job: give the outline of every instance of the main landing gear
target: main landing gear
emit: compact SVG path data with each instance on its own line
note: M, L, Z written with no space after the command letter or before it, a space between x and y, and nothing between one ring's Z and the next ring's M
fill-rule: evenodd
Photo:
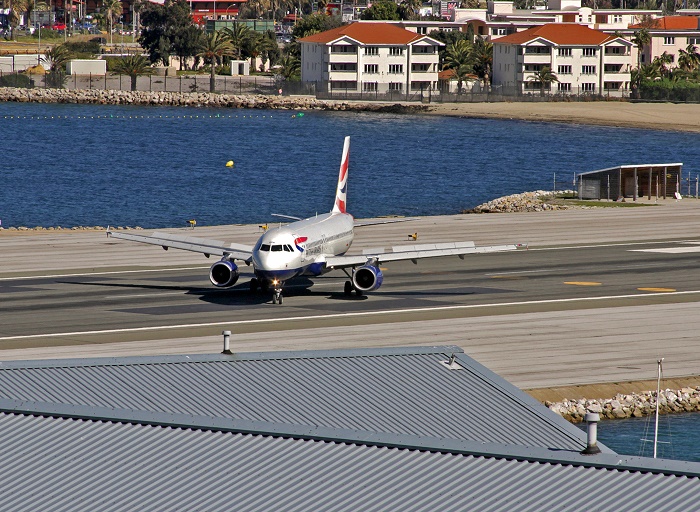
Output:
M346 281L344 287L344 292L345 296L351 296L353 290L355 291L357 296L360 297L364 294L362 291L354 287L351 281Z

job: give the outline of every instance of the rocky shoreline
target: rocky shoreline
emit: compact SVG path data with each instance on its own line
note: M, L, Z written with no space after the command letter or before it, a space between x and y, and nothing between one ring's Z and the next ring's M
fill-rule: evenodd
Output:
M308 96L296 96L290 97L280 96L223 94L203 92L190 92L186 93L150 91L86 90L44 89L37 88L31 89L5 87L0 89L0 102L26 102L116 105L163 106L182 106L260 109L348 111L391 113L416 113L425 112L429 107L420 104L408 105L393 103L318 100Z
M547 199L551 200L555 196L555 192L550 191L538 190L539 191L526 192L518 194L514 194L494 199L468 210L464 210L460 213L468 214L495 213L534 212L560 210L567 210L570 206L547 203ZM574 193L571 191L561 191L557 193Z
M568 400L556 403L544 402L547 407L567 420L573 423L581 422L587 412L598 413L602 419L620 419L644 417L655 413L656 403L656 390L641 393L619 394L609 399L590 399ZM659 392L659 414L665 414L700 411L700 386L694 387L687 387L677 390L666 389Z

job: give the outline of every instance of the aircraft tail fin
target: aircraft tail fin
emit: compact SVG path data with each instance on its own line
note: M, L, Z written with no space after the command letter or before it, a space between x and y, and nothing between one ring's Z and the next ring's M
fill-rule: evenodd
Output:
M350 136L346 136L344 142L343 150L340 167L338 182L334 206L333 205L332 213L346 213L346 205L347 183L349 160L349 156Z

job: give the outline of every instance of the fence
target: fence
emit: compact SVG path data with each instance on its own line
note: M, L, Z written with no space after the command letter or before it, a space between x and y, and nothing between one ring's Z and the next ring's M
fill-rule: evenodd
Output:
M136 90L141 91L172 92L184 93L189 92L208 92L210 88L210 77L206 75L193 75L165 76L150 75L137 77ZM215 90L220 93L237 94L262 94L267 95L278 94L279 84L274 77L264 76L223 76L217 75L215 81L216 85ZM65 78L63 88L69 90L85 89L118 90L131 91L131 77L127 75L109 74L103 75L70 75ZM45 75L26 75L22 73L0 73L0 86L51 88Z

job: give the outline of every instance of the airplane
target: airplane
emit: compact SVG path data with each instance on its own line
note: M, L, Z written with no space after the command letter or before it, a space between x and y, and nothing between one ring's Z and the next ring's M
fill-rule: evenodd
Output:
M347 212L347 189L350 137L346 136L344 143L334 205L331 212L304 219L279 215L294 221L265 231L253 247L232 243L226 245L221 241L157 232L150 236L107 230L107 236L115 238L157 245L165 249L174 248L202 253L207 257L214 255L222 257L210 267L209 277L212 284L220 288L232 287L238 281L240 273L236 260L253 266L254 276L250 282L250 289L253 293L259 288L264 291L273 290L272 304L283 303L282 289L285 282L298 276L318 276L334 270L341 270L349 277L344 286L344 294L361 296L365 293L377 290L383 283L382 263L409 260L416 264L418 259L455 255L463 259L466 254L517 250L521 244L476 247L474 242L456 242L397 246L390 249L368 249L357 255L346 255L353 241L355 227L404 221L412 219L386 219L356 223L352 215Z

